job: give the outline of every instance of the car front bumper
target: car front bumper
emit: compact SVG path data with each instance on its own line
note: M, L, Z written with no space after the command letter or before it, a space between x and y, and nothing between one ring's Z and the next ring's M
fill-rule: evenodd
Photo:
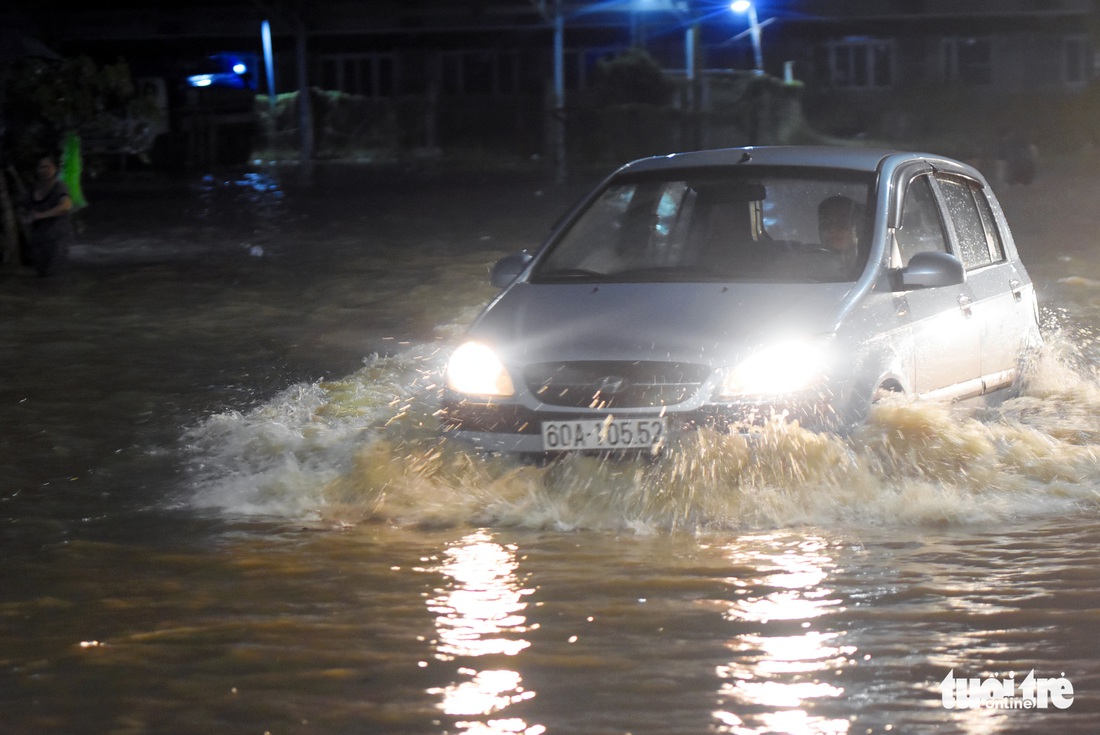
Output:
M443 434L486 452L533 454L553 453L543 448L542 423L547 422L618 419L663 419L667 421L669 436L673 437L707 427L724 433L747 433L771 420L798 422L800 426L816 431L833 431L843 423L826 397L816 392L783 402L752 402L721 404L708 404L688 410L675 409L604 411L537 410L511 403L488 404L469 402L450 395L444 402L440 417ZM642 452L651 450L635 449Z

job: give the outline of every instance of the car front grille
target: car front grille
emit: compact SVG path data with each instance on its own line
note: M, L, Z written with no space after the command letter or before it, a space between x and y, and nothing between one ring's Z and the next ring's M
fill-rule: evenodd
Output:
M576 408L649 408L678 405L694 395L709 373L707 366L686 363L647 361L575 361L531 364L526 368L524 376L527 387L539 400L548 405Z

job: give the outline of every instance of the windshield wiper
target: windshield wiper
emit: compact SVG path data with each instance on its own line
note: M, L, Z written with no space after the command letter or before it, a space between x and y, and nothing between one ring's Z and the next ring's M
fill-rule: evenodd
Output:
M667 266L633 269L609 274L609 277L615 280L630 280L641 279L645 281L664 282L685 280L707 282L725 280L727 275L722 272L699 266Z
M590 278L604 278L609 275L602 272L580 268L561 268L563 269L552 270L544 272L537 272L533 275L534 280L542 281L547 280L558 280L556 279L568 280Z

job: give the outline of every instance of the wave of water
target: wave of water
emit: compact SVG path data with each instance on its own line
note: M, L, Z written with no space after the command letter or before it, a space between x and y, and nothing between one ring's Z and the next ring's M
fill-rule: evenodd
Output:
M1096 342L1088 333L1054 330L1025 374L1020 394L995 405L977 407L895 403L877 406L867 424L846 438L775 424L748 435L701 431L673 442L661 458L610 461L575 456L546 466L525 465L505 458L482 456L440 435L435 417L447 342L417 345L396 356L370 358L362 369L343 380L294 386L252 411L219 413L193 428L186 437L193 462L194 505L234 514L265 515L335 526L371 522L419 525L500 525L541 528L654 531L765 528L810 525L966 524L1062 515L1100 506L1100 374L1090 357Z

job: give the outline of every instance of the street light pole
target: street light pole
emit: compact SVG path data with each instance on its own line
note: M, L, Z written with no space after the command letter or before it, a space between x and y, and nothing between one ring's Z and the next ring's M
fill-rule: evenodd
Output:
M261 25L261 34L269 102L272 115L272 119L274 119L276 104L275 73L274 73L273 50L270 23L266 18Z
M685 53L685 74L687 82L688 98L688 109L693 112L694 102L694 89L696 74L696 38L698 30L697 24L690 23L685 31L684 43Z
M564 183L567 177L566 158L565 121L564 38L564 19L562 9L562 0L554 0L554 91L553 134L555 165L555 176L557 183Z
M691 16L688 21L684 39L685 55L685 75L686 79L685 96L685 107L687 114L687 144L692 148L698 147L700 138L699 131L699 92L696 78L697 54L696 47L698 39L699 27L695 19Z
M764 69L762 51L761 34L761 30L754 4L749 3L748 13L754 52L755 70L762 75Z
M754 4L748 0L736 0L730 4L730 9L737 13L747 13L750 28L750 32L754 54L755 70L757 74L762 74L764 69L762 52L761 33L761 29Z

